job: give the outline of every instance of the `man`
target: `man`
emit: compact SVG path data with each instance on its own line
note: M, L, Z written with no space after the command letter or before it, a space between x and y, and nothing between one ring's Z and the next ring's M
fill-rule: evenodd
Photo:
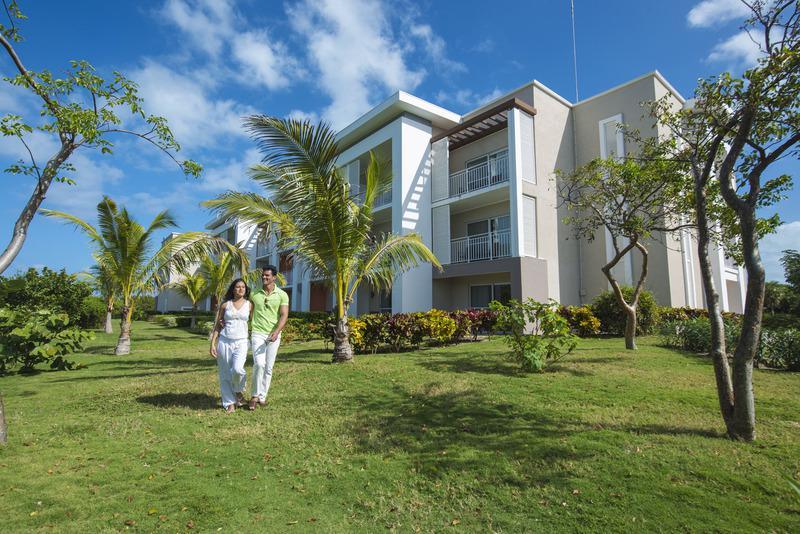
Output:
M275 284L278 269L271 264L262 269L262 288L253 291L250 296L253 307L252 332L251 342L254 362L252 381L252 392L248 408L253 411L258 404L265 405L272 376L272 371L280 343L280 334L288 319L289 299L288 294Z

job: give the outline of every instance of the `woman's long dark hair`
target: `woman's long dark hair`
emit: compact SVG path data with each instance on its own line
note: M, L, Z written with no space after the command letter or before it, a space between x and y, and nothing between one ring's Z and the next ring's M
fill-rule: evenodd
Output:
M229 301L234 299L234 290L237 283L242 282L245 286L245 292L244 299L249 300L250 289L246 282L241 278L236 278L230 285L223 299L223 302Z

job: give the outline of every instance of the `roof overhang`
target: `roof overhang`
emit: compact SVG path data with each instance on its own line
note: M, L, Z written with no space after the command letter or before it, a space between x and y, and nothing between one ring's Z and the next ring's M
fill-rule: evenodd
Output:
M510 98L472 117L440 134L432 137L431 142L435 142L446 137L449 141L449 149L453 150L507 127L509 111L515 108L523 111L533 117L536 113L536 109L518 98Z
M462 116L403 91L398 91L386 100L372 109L338 132L336 138L341 149L345 150L370 134L403 114L408 113L429 121L433 127L444 130L450 129L460 122Z

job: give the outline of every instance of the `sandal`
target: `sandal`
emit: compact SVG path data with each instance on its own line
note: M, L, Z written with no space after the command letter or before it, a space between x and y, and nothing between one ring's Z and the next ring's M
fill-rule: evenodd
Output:
M244 407L247 402L241 392L237 392L236 394L236 398L235 405L238 407Z
M225 412L228 414L234 413L236 409L236 405L232 404L225 407Z
M256 408L258 402L258 398L256 397L252 397L249 402L248 407L249 411L254 411Z

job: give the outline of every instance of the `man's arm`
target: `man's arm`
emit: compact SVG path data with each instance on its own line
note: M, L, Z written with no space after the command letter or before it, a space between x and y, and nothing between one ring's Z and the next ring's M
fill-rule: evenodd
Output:
M279 308L279 320L275 328L270 336L270 341L275 341L280 333L284 327L288 319L289 305L281 305Z

